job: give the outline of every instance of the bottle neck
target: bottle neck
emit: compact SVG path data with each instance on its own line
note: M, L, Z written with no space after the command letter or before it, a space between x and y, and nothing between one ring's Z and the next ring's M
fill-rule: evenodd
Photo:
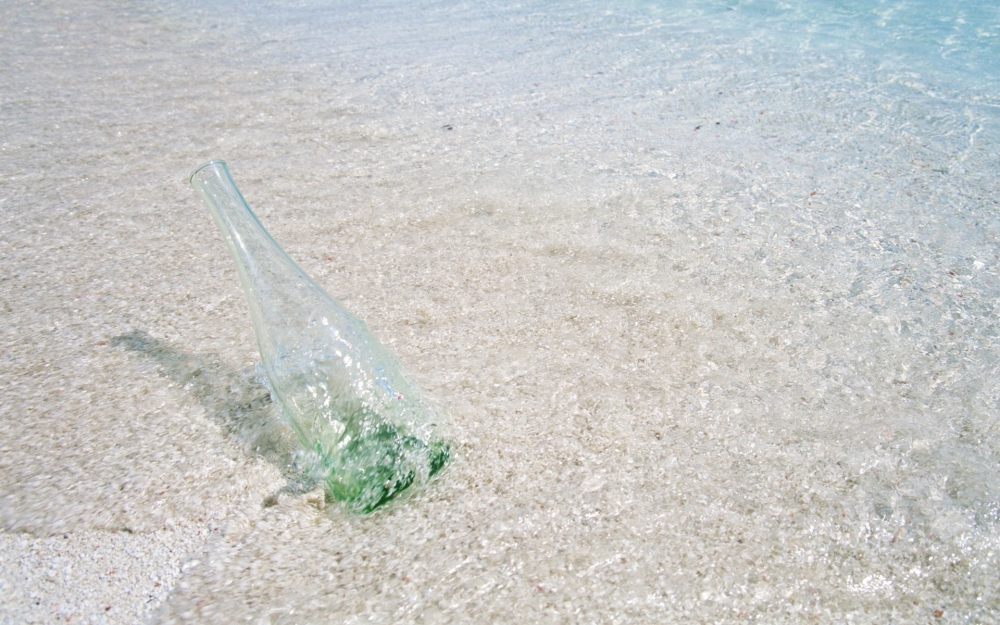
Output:
M279 353L290 347L294 337L283 335L288 319L298 315L321 290L280 247L259 221L236 186L224 162L213 161L197 169L190 177L191 183L208 208L236 265L242 287L250 309L253 324L262 356Z

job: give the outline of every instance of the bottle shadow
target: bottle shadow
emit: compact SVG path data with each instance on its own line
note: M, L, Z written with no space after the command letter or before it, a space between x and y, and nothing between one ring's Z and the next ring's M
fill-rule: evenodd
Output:
M293 433L282 421L272 401L265 375L251 367L239 372L226 368L216 353L192 354L169 345L139 329L110 339L110 345L141 355L153 363L159 375L171 381L190 393L206 410L209 416L229 439L249 455L256 455L276 466L287 480L286 486L265 499L264 506L281 494L301 494L314 490L318 481L309 469L308 462L303 463L302 451Z

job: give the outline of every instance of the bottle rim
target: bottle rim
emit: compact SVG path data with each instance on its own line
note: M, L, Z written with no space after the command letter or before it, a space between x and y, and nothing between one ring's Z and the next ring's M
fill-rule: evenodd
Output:
M223 169L228 169L225 162L221 160L212 160L202 165L197 168L190 174L189 179L189 183L193 184L194 178L198 173L207 168L213 166L218 165L222 165Z

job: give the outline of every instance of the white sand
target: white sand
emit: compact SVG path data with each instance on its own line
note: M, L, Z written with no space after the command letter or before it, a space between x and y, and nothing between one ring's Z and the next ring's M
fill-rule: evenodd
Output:
M4 599L0 614L5 622L31 623L60 622L132 622L161 603L176 584L182 572L182 563L190 565L189 554L203 547L206 537L203 530L171 528L135 534L116 532L81 530L64 535L35 538L24 534L0 534L0 560L3 564L0 591Z
M1000 622L1000 396L997 312L1000 284L995 73L970 86L859 46L783 40L752 14L701 16L591 5L455 6L437 3L356 7L195 9L183 2L152 8L85 1L6 5L0 29L0 518L0 622L505 622ZM456 460L429 489L366 519L350 518L297 493L292 442L251 373L256 348L234 267L185 176L209 158L225 158L247 199L291 256L380 336L449 416Z

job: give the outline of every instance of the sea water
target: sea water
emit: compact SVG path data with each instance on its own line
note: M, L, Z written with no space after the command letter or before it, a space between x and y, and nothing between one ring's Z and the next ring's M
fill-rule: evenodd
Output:
M71 50L112 50L88 65L84 55L12 56L6 110L12 177L56 204L82 197L114 211L96 190L121 179L121 171L92 154L148 155L146 169L126 168L133 181L152 172L179 179L205 158L226 158L262 220L310 275L368 324L439 404L455 433L454 460L429 490L360 523L291 503L260 508L261 492L241 490L251 527L216 539L161 608L164 619L228 622L267 615L275 622L549 621L554 622L807 622L996 622L1000 616L1000 338L1000 183L1000 11L989 2L380 2L307 2L173 5L20 14L11 41L61 42ZM140 223L173 225L170 235L134 243L157 250L163 269L116 264L122 302L152 270L163 276L157 299L98 310L106 324L127 318L184 344L200 341L240 367L254 359L248 321L220 268L216 242L197 233L211 229L180 185L144 193L157 213ZM77 178L34 179L25 171L60 156ZM108 392L133 397L122 378L106 373ZM171 495L192 500L217 479ZM38 250L30 230L12 250Z
M469 484L460 497L439 484L450 515L477 519L468 530L446 521L437 543L457 556L436 558L411 545L371 566L427 571L415 594L393 584L363 609L342 598L330 605L378 619L471 615L517 620L546 611L553 621L787 620L998 617L1000 397L997 306L1000 296L997 140L1000 136L1000 11L988 2L724 2L445 3L271 7L238 17L257 44L245 56L281 80L282 94L247 107L244 116L276 115L311 148L290 150L300 167L362 187L364 240L386 249L357 255L386 280L372 311L402 306L414 324L409 357L422 351L424 373L467 436L465 456L450 479ZM377 256L415 245L409 265ZM198 17L210 29L219 14L207 10ZM289 590L303 600L319 590Z

